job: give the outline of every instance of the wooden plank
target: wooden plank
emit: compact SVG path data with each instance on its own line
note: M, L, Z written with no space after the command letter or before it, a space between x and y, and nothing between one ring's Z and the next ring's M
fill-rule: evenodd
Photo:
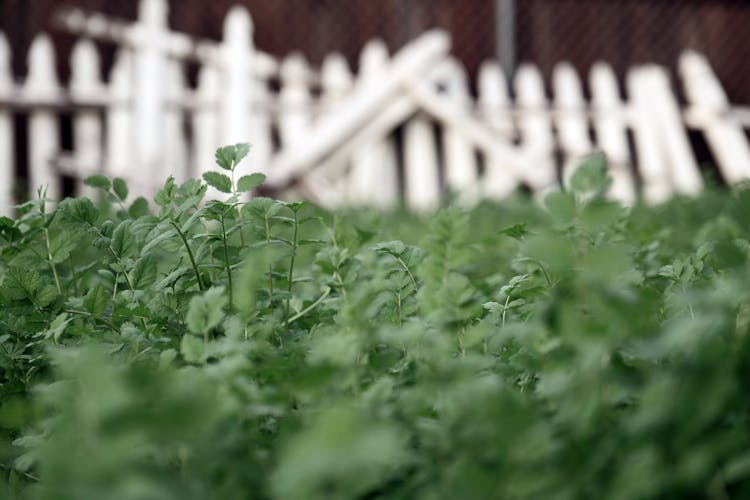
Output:
M610 174L612 178L612 184L608 192L608 196L627 205L633 204L636 199L635 183L631 161L627 136L627 113L621 99L616 75L612 67L605 63L597 62L592 68L590 74L590 85L594 110L594 127L598 146L606 155Z
M178 106L166 106L164 113L164 136L165 142L163 146L163 167L156 176L157 186L161 185L169 175L174 176L177 181L181 182L187 179L189 170L188 165L188 145L185 130L185 124L186 118L184 110ZM178 102L184 101L188 95L187 85L181 62L174 60L169 60L165 69L166 80L165 85L168 97Z
M287 184L291 178L316 165L344 143L359 129L381 112L406 81L421 74L435 62L445 55L449 48L449 39L445 33L438 31L432 31L422 36L403 49L395 56L387 72L377 81L372 81L357 87L342 104L340 113L323 117L304 142L292 151L284 151L275 158L268 170L268 186L282 186Z
M478 79L478 102L479 110L484 122L500 137L504 138L506 142L511 142L516 134L511 112L511 101L508 81L502 67L496 61L487 61L480 67ZM507 197L518 185L518 180L509 172L504 163L487 157L485 173L481 181L481 186L483 195L492 199L501 200Z
M13 188L16 181L14 173L14 144L12 114L6 107L0 107L0 216L11 216L14 212ZM14 89L10 55L10 47L4 34L0 31L0 98L11 99Z
M77 111L73 117L73 137L75 157L78 172L77 191L79 195L93 197L98 194L95 189L85 185L83 181L87 176L103 172L102 161L103 157L102 144L103 125L100 113L96 110L83 108ZM98 54L95 45L89 40L80 40L74 47L71 54L71 74L70 89L71 97L74 101L83 100L92 95L103 98L105 93L105 87L101 79Z
M443 137L445 165L445 181L447 189L457 194L461 203L472 204L478 200L478 171L473 147L457 123L448 123L443 126ZM446 103L451 103L453 107L468 116L472 110L472 102L469 94L468 81L465 69L460 62L454 59L449 59L446 63L448 67L448 75L444 82L444 98Z
M589 125L586 112L587 108L583 93L581 80L575 68L569 63L563 62L556 65L553 71L553 91L557 112L555 120L560 145L564 156L562 176L563 182L567 183L583 158L592 152L593 146L588 134Z
M195 95L199 106L191 113L192 141L192 176L200 177L207 171L216 170L214 153L220 145L219 132L219 117L220 73L218 67L207 64L201 67L198 74L198 81ZM218 191L213 188L208 188L207 197L215 199L220 196Z
M144 193L148 179L138 175L138 171L132 168L132 164L136 159L132 149L134 123L130 103L132 96L132 71L133 61L132 54L128 51L122 50L117 53L110 75L109 93L112 97L112 101L106 110L105 174L113 177L118 176L128 181L131 189L134 193Z
M649 80L648 71L641 67L637 67L630 70L627 76L627 86L632 108L632 124L634 131L636 152L638 157L638 166L642 184L643 198L649 203L660 203L667 200L673 193L667 161L660 143L659 125L653 114L654 98L652 94L653 87Z
M53 165L54 160L60 149L59 125L57 116L49 110L43 109L36 109L29 116L29 180L30 196L35 196L38 188L45 189L48 198L52 200L59 200L61 193L61 184L60 179ZM29 71L23 90L28 98L53 101L59 98L62 92L55 70L55 61L53 47L51 40L47 35L38 35L32 42L29 52Z
M528 155L534 159L526 175L526 180L534 191L542 193L554 187L557 183L557 175L554 158L554 139L552 133L552 121L549 113L542 75L538 67L526 63L520 67L516 73L514 83L519 111L518 123L521 134L522 146Z
M679 69L687 99L693 107L692 114L699 122L718 164L718 168L727 182L733 183L750 178L750 146L742 128L737 122L727 115L730 110L729 100L719 80L704 56L692 51L687 51L680 56Z
M351 168L345 188L348 196L349 202L356 205L364 204L384 208L391 207L397 204L399 195L397 163L395 146L389 135L391 131L387 130L382 136L378 137L356 149L352 155L351 162ZM360 71L358 85L368 85L380 78L388 66L388 53L385 45L380 39L373 39L365 45L360 55ZM377 189L372 188L377 185Z
M703 184L700 172L689 142L682 119L676 98L672 90L666 69L660 66L651 65L646 68L652 89L651 94L653 101L652 113L659 124L659 131L665 153L668 160L670 180L676 192L687 195L696 195L702 190Z
M431 122L426 116L419 114L406 124L404 131L404 159L405 191L406 203L409 208L419 211L430 211L435 209L439 206L441 193L438 169L437 147Z
M278 121L282 147L293 148L308 132L312 123L312 102L308 83L311 73L309 65L301 53L293 53L285 58L281 66L281 89L279 93L279 114Z

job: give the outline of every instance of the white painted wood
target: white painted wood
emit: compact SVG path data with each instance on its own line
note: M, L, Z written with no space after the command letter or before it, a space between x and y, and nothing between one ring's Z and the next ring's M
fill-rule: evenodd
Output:
M678 104L672 90L666 69L660 66L651 65L646 68L651 83L653 104L652 112L659 125L660 143L668 160L671 183L677 193L688 195L696 195L701 191L703 184L699 169L690 145L681 117Z
M57 117L53 111L41 107L33 110L29 118L29 195L35 196L38 188L46 189L46 196L52 200L58 200L61 193L61 183L53 164L60 149L59 126ZM38 35L32 42L29 52L28 63L29 70L23 91L27 99L43 103L53 103L60 100L61 90L55 70L55 61L52 42L47 35Z
M192 164L192 176L201 177L204 172L215 170L215 150L220 145L219 132L219 115L220 73L218 68L212 65L203 65L199 70L196 94L196 101L197 107L191 115L191 122L193 135ZM215 198L219 193L212 191L210 196Z
M362 205L367 204L383 208L394 206L398 201L399 196L397 162L395 145L387 133L360 147L353 153L348 181L343 187L347 190L348 200L351 204ZM379 39L374 39L367 43L363 49L360 58L360 71L358 85L368 85L381 78L388 66L388 53L385 43Z
M653 87L649 80L648 71L640 66L630 70L627 76L627 86L632 108L632 120L639 171L642 182L642 194L647 203L660 203L668 199L672 194L672 189L667 161L659 142L659 125L655 119L653 111L654 101L652 93Z
M633 174L627 135L627 114L621 99L617 79L613 69L607 63L597 62L592 68L590 74L590 85L592 96L592 103L595 112L593 118L594 126L598 147L605 153L612 181L609 191L608 196L627 205L632 205L636 199L635 182Z
M557 175L554 158L554 139L552 133L552 121L548 111L548 103L545 93L542 75L537 67L526 63L517 70L514 81L515 92L520 113L518 118L522 147L534 160L526 175L526 181L534 191L542 193L551 188L557 184Z
M181 182L187 179L188 169L188 147L186 133L186 119L184 110L182 106L188 95L184 72L181 63L175 60L168 60L165 70L166 81L165 86L169 99L165 101L164 122L164 132L165 142L163 146L163 166L157 175L157 185L161 185L171 174L176 180Z
M402 87L406 81L419 75L447 53L449 46L449 40L445 32L433 31L422 36L401 50L393 59L388 69L381 79L357 87L342 104L340 113L323 117L305 141L291 151L285 150L275 158L270 169L267 183L271 186L285 185L291 177L315 165L331 152L351 137L353 130L359 129L385 108Z
M117 53L111 72L109 88L112 101L106 111L106 126L105 173L112 177L123 177L128 183L132 193L145 193L144 189L148 182L147 178L139 175L139 171L133 168L133 164L137 159L133 150L134 135L133 134L134 122L131 108L133 59L132 55L129 51L121 50Z
M312 101L308 84L311 74L309 65L301 53L293 53L285 58L281 66L281 88L279 96L279 128L282 147L291 148L307 134L312 126Z
M750 178L750 147L741 126L726 115L730 109L728 97L705 56L692 51L687 51L680 57L679 68L687 99L694 108L695 115L702 117L702 129L717 161L719 168L726 182L733 183Z
M404 159L405 193L406 203L409 208L419 211L430 211L435 209L439 206L441 189L439 181L437 152L432 124L425 115L417 115L405 125L404 134Z
M318 110L319 114L316 119L325 114L331 112L340 105L341 102L352 89L353 81L353 76L346 60L342 54L337 52L334 52L327 55L322 64L320 73L322 92Z
M478 103L480 115L490 128L507 142L511 142L516 134L511 112L511 101L507 78L501 66L493 61L486 61L480 67L478 79ZM481 181L483 195L499 201L509 196L518 185L518 181L508 170L503 162L494 161L490 158L485 158L485 174Z
M563 183L567 183L584 157L592 152L593 146L588 133L589 125L586 113L587 107L583 93L582 83L576 70L569 62L557 63L553 71L553 92L557 114L555 119L560 145L564 156L562 175Z
M478 169L473 147L458 123L451 123L443 127L443 135L445 166L445 181L447 189L458 194L458 199L461 203L472 204L479 200ZM460 62L454 59L450 59L447 63L449 70L444 85L445 100L451 104L464 115L471 115L472 105L465 68Z
M74 113L73 120L73 139L75 155L74 161L78 170L77 190L79 195L93 197L97 194L95 189L85 185L82 181L89 175L103 172L103 128L102 117L97 109L82 108ZM84 102L94 96L101 99L105 98L106 89L101 79L98 54L95 45L89 40L80 40L75 45L71 54L71 71L70 92L73 102Z
M8 109L0 106L0 216L11 216L14 211L13 187L15 183L14 168L14 144L12 115ZM0 31L0 100L6 99L10 101L14 90L10 56L10 48L4 34Z
M168 30L167 18L168 14L168 3L164 0L141 0L139 6L139 15L138 22L134 27L134 43L133 104L135 162L131 166L136 177L143 179L156 175L160 178L165 170L164 162L165 126L164 116L166 96L167 74L167 59L160 47Z

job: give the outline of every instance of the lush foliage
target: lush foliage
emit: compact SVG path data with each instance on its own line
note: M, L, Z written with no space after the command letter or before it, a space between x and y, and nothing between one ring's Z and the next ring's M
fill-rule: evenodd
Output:
M17 220L0 219L0 497L63 500L173 499L500 498L521 499L750 498L750 265L750 191L709 192L696 199L678 199L657 208L623 208L600 197L607 183L595 161L580 168L567 192L552 193L541 203L518 198L498 207L485 203L469 211L448 207L433 217L363 212L328 214L308 205L243 196L264 180L259 174L234 179L235 168L248 149L240 144L217 151L218 171L178 185L170 178L152 202L129 199L126 183L97 176L86 181L101 190L101 200L67 199L52 208L42 196L21 206ZM204 200L208 184L217 196Z

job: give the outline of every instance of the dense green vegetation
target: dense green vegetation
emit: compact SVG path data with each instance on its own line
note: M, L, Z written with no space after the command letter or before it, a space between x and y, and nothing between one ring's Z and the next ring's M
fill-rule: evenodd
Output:
M602 199L607 180L595 158L578 170L568 191L550 194L542 204L519 197L499 206L483 204L468 211L451 206L430 217L350 211L331 214L310 206L257 197L245 203L243 195L264 180L259 174L235 179L234 168L248 148L237 144L217 151L218 172L178 185L170 178L153 201L130 200L125 182L94 176L86 183L101 189L101 200L66 199L53 208L40 197L21 206L17 220L0 218L0 498L61 500L204 499L487 498L527 499L750 498L750 190L709 191L697 199L676 199L662 206L625 208ZM204 201L208 183L220 192L222 201Z

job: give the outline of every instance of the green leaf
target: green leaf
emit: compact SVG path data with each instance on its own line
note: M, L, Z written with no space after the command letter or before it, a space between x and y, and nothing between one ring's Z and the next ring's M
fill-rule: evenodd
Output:
M611 182L607 172L606 158L603 154L598 153L589 155L575 171L570 180L570 187L571 191L580 195L595 194L602 194L608 187Z
M94 205L92 201L87 198L69 198L62 201L58 206L59 217L63 222L73 224L80 224L88 226L93 226L99 217L99 212Z
M519 223L514 225L506 227L499 232L511 237L517 240L521 240L524 236L528 234L529 232L525 223Z
M128 215L132 218L136 218L145 216L149 215L149 208L148 201L143 197L138 197L131 205L128 209Z
M240 143L238 144L225 146L217 149L215 155L216 162L221 168L232 171L242 159L249 153L250 145L245 143Z
M181 340L180 345L180 352L187 363L198 363L204 361L205 347L203 342L200 338L190 335L184 335Z
M195 334L201 335L209 331L215 327L221 322L225 315L224 308L228 302L228 299L224 292L224 286L211 288L202 294L194 296L190 301L186 317L186 321L189 331Z
M131 230L132 220L128 219L118 224L113 233L111 244L112 249L116 255L120 258L131 256L137 251L138 243L136 238Z
M84 179L84 183L88 186L101 189L107 191L110 189L111 185L109 178L101 174L94 174Z
M237 185L237 190L240 192L246 192L251 190L261 185L265 181L266 177L264 174L258 173L254 173L252 174L243 176L238 180Z
M96 285L89 289L83 301L83 309L95 317L100 317L108 305L109 297L105 289L101 285Z
M116 177L112 183L113 190L116 196L122 201L126 199L128 195L128 188L126 183L124 179Z
M232 189L232 185L231 181L229 177L223 174L216 172L205 172L203 175L203 179L211 186L223 193L231 193Z

